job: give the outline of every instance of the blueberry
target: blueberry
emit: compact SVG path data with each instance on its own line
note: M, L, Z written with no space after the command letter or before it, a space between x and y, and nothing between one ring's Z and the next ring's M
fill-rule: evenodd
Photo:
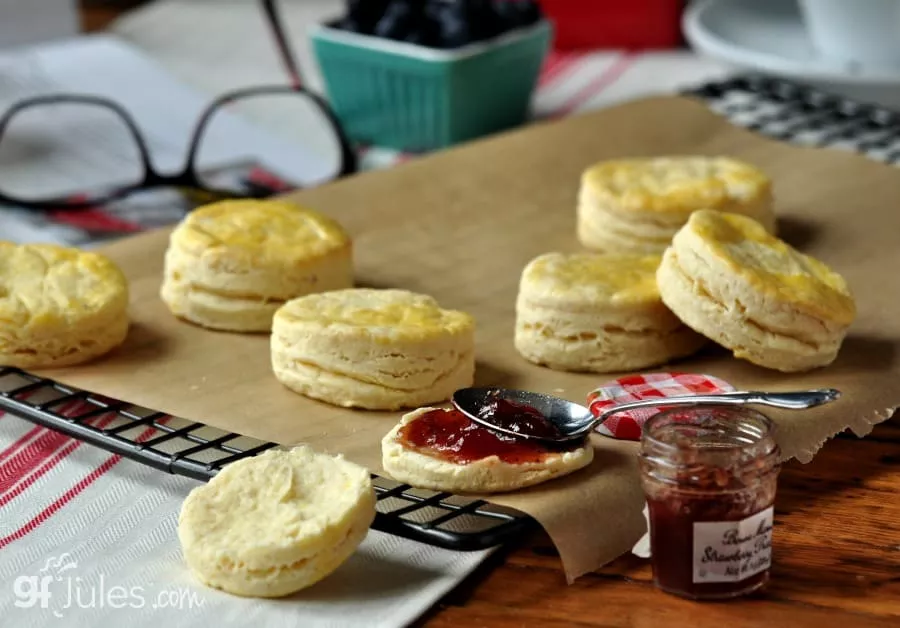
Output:
M383 15L377 22L372 33L379 37L398 40L405 40L413 33L417 31L422 18L422 4L410 2L406 0L393 0L387 7Z
M530 25L539 21L543 17L542 12L538 4L533 0L494 0L493 5L495 11L504 27L503 30L510 30Z
M491 0L468 0L466 8L466 19L471 29L476 40L481 40L493 38L503 32L503 27L502 22Z
M391 0L347 0L346 5L347 8L346 15L357 27L356 32L371 34L374 30L375 26L384 14Z
M478 40L478 32L477 27L472 20L470 14L470 0L433 0L426 6L426 14L435 22L438 32L438 47L445 48L455 48L463 46Z

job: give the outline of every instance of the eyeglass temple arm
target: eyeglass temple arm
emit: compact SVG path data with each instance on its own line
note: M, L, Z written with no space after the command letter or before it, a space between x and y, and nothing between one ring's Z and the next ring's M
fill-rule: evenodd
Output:
M268 23L275 38L279 54L294 87L303 87L303 79L297 63L296 58L288 42L285 31L275 0L262 0L262 7Z

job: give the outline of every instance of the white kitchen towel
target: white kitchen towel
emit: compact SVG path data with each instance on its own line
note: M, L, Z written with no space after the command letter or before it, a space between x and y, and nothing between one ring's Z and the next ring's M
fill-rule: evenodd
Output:
M68 628L147 628L217 625L225 626L296 627L401 627L418 618L479 564L491 551L454 552L372 531L354 556L327 579L293 597L277 600L241 599L197 584L183 563L175 531L181 502L197 481L173 476L6 415L0 418L0 625L13 627L64 626Z

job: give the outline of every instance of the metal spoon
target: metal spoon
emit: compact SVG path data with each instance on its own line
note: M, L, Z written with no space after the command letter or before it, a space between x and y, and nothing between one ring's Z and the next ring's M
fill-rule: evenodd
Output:
M650 399L624 403L608 407L595 417L588 408L570 401L541 393L500 388L466 388L455 391L451 400L455 407L473 421L489 429L519 438L558 444L582 439L610 416L619 412L646 407L705 405L736 405L755 404L786 409L805 409L829 403L838 399L841 393L835 389L819 389L789 392L731 392L702 395L689 395ZM548 436L516 431L493 423L478 412L497 398L532 407L538 411L558 429L560 436Z

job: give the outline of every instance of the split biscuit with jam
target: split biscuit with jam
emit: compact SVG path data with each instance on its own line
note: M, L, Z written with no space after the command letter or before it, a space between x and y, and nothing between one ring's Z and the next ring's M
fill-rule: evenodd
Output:
M741 214L756 219L770 232L775 232L775 217L772 207L771 181L766 174L751 164L725 157L687 156L671 156L644 159L614 160L599 163L585 171L582 176L577 208L577 235L583 246L592 250L652 254L662 254L675 234L687 221L692 212L701 208Z
M797 251L768 232L762 224L744 216L712 211L697 211L676 235L657 272L657 282L663 301L685 324L732 351L735 356L764 367L786 372L803 371L830 364L836 357L848 329L856 315L855 301L844 278L820 261Z
M514 344L518 352L529 361L557 370L589 372L615 372L640 369L661 364L692 354L705 344L706 339L685 325L663 304L656 286L656 271L661 258L656 255L585 253L548 253L531 260L522 273L517 301Z
M240 332L270 332L275 311L288 300L308 294L351 287L353 283L352 241L339 224L326 216L286 201L229 200L206 205L189 214L172 232L166 255L161 297L175 316L210 329Z
M523 440L492 431L473 422L458 410L424 407L404 415L399 422L382 440L382 465L386 473L395 480L420 488L459 493L495 493L511 491L538 484L570 474L590 464L593 460L594 450L589 440L560 447L531 440Z

